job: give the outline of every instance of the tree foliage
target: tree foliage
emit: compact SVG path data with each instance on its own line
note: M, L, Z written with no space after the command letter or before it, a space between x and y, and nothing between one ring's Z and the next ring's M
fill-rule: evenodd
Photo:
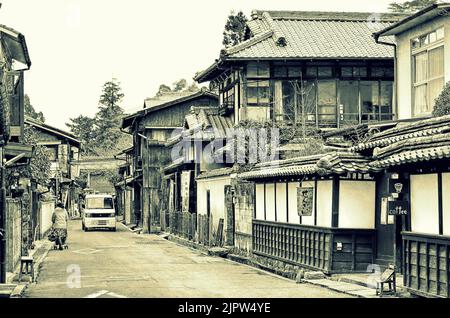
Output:
M186 89L187 85L187 83L186 79L181 79L173 83L173 91L176 92L180 92Z
M412 1L396 2L389 4L389 11L394 12L408 13L412 13L416 11L418 11L430 5L437 3L437 0L410 0Z
M114 80L106 82L103 86L102 92L99 103L99 110L95 118L97 129L96 142L99 147L105 149L110 149L114 147L123 133L120 130L121 119L124 112L120 104L122 102L124 95L121 89L120 84Z
M50 164L47 147L38 145L38 133L32 126L26 126L24 130L24 143L33 146L33 154L29 165L20 166L7 169L7 178L8 188L20 178L28 178L42 185L47 185L50 180Z
M245 36L247 17L240 10L236 15L233 10L228 17L223 34L223 40L222 44L223 44L225 48L228 48L236 45L243 41Z
M41 112L36 111L33 105L31 104L29 96L26 94L25 93L24 100L24 114L36 120L41 122L45 122L45 118L43 112L39 111Z
M433 111L433 116L438 116L449 115L450 113L450 81L449 83L448 81L443 90L438 97L437 97L435 101L435 105Z
M105 83L102 88L102 92L99 101L98 111L93 118L87 116L81 115L76 118L72 118L66 125L70 128L71 132L78 136L82 144L82 148L81 152L85 156L112 155L121 149L128 147L130 137L124 133L120 131L120 127L124 112L121 105L124 95L121 89L120 83L114 79Z
M192 82L189 86L189 84L186 79L179 79L172 84L172 88L169 86L165 84L161 84L159 87L157 94L156 92L156 97L158 97L169 94L173 92L196 92L200 90L200 87L195 83L197 82Z
M75 118L71 118L69 123L66 123L66 126L68 126L72 133L78 137L81 142L82 146L81 153L84 155L96 155L96 120L87 116L81 115Z

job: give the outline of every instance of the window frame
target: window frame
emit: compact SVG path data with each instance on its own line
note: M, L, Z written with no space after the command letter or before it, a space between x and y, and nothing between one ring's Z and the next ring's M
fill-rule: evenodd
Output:
M411 101L412 99L411 107L412 117L432 115L431 114L433 110L432 103L434 102L430 100L429 87L429 83L442 78L445 86L445 30L443 25L431 31L414 37L410 39L410 44L411 50L410 54L411 58ZM437 49L442 49L444 54L443 63L442 76L440 76L429 78L430 68L430 52ZM426 80L423 80L416 82L416 58L418 55L426 53L426 72L427 70ZM426 85L426 112L418 112L416 105L416 88ZM437 34L438 30L443 30L443 37L430 43L429 41L425 44L421 46L420 42L423 37L429 38L430 34L435 33ZM419 47L415 48L413 44L415 41L419 41Z

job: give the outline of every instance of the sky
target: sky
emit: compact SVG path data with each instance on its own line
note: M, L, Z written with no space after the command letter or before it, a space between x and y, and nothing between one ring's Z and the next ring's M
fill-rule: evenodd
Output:
M185 78L190 82L197 71L203 70L217 59L222 45L222 34L227 17L232 10L237 11L241 10L249 17L252 9L283 10L301 10L385 12L391 0L315 0L160 0L156 1L148 0L0 0L2 4L0 11L0 23L11 27L25 35L32 62L31 69L25 73L25 92L29 95L33 106L44 113L47 123L62 129L67 129L65 123L81 114L92 117L96 112L102 84L114 77L120 81L125 96L122 106L126 112L132 112L142 107L145 98L154 96L160 84L170 85L178 79Z

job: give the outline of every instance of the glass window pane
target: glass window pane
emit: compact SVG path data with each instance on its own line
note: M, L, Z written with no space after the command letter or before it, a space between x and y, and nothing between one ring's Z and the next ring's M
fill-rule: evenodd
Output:
M380 105L381 115L381 120L391 120L392 118L392 114L391 116L392 110L393 90L393 86L392 82L382 82L381 85Z
M421 47L422 47L429 44L429 39L428 35L423 35L425 36L421 36L420 39L420 43Z
M342 67L341 70L341 76L344 77L352 77L353 75L353 67Z
M429 51L429 56L428 60L429 66L429 78L432 79L438 77L444 76L444 46L437 48Z
M321 77L331 77L332 75L332 67L318 67L318 76Z
M306 71L306 75L310 77L317 77L317 67L307 67Z
M415 71L415 83L418 83L426 80L428 76L427 77L428 71L428 52L424 52L419 54L415 55L414 59Z
M428 111L427 106L427 86L426 84L418 86L414 88L414 115L426 113Z
M336 124L336 105L337 99L336 101L337 96L336 91L336 81L319 81L318 84L318 104L319 124L332 125Z
M301 77L302 70L301 67L289 67L288 70L288 76L291 77L297 77L297 78Z
M277 77L287 77L287 68L285 67L275 67L274 70L274 76Z
M343 116L343 120L355 121L359 121L359 88L358 81L340 81L340 103L342 106Z
M297 86L295 82L291 81L283 81L282 86L282 94L283 108L283 112L285 120L292 121L296 120L295 119L295 105L294 101L295 97L295 87Z
M416 38L412 40L412 48L415 49L420 48L420 39L418 38Z
M261 77L270 77L270 68L269 63L259 63L257 64L258 70L258 76Z
M429 35L429 42L432 43L437 41L437 33L435 32L431 32Z
M354 70L354 76L357 77L367 77L367 68L365 67L355 67Z
M316 107L316 86L314 81L304 81L304 82L302 90L302 98L300 102L304 103L303 107L306 113L308 114L307 119L309 121L315 121Z
M248 63L247 68L247 77L258 77L258 70L257 63Z
M318 84L318 104L321 105L336 105L336 82L334 81L320 81Z
M379 87L378 81L362 81L360 86L361 94L361 105L362 119L363 121L372 120L378 119L378 103Z

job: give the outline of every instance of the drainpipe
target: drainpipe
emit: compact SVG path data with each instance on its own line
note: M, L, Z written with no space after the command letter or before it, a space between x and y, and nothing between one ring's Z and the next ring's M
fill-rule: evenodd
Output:
M390 46L394 48L394 77L395 93L394 97L395 107L395 111L394 113L396 117L396 120L398 120L398 70L398 66L397 49L397 45L394 43L385 42L380 40L380 34L375 34L374 37L377 44L385 45Z
M0 209L0 269L0 284L6 284L6 227L7 223L6 216L6 197L5 174L5 169L3 157L4 155L4 151L3 147L0 147L0 202L1 200Z

